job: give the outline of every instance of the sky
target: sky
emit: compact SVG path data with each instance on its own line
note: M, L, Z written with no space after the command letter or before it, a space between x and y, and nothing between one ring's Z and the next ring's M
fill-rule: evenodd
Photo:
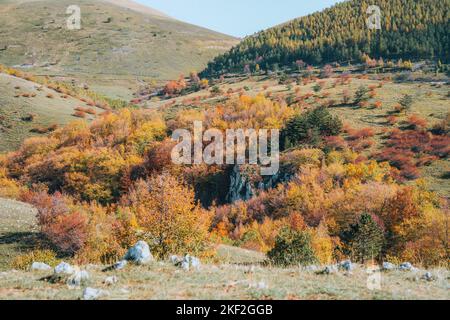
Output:
M137 2L144 4L160 11L176 19L230 35L241 38L262 30L285 22L289 20L315 12L331 6L340 1L336 0L134 0Z

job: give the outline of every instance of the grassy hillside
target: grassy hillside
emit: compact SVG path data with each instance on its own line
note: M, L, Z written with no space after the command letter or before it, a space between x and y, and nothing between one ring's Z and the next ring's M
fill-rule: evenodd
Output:
M99 299L276 299L301 300L345 299L447 299L447 284L448 270L436 269L431 271L437 281L430 282L420 279L425 271L409 272L395 271L381 274L381 290L372 291L367 288L368 276L365 266L358 265L351 275L341 272L331 275L319 275L299 267L283 268L270 267L259 265L265 259L262 254L244 249L222 245L218 247L218 253L215 262L204 263L200 271L185 272L166 261L153 263L147 266L128 266L125 270L102 272L105 266L97 265L81 266L90 273L90 279L81 287L73 289L62 283L54 284L41 280L53 271L27 271L19 270L11 271L10 262L19 254L33 248L33 244L38 238L35 227L35 210L28 205L15 201L0 199L0 218L1 222L0 235L0 299L65 299L76 300L82 297L83 287L88 286L103 290L106 294ZM105 278L116 275L118 282L111 285L104 284Z
M200 272L185 272L166 262L160 262L141 267L132 266L120 272L101 272L102 266L91 266L87 268L91 278L86 285L103 290L104 294L100 300L116 300L181 299L196 300L208 299L239 300L244 299L320 300L417 300L430 299L443 300L448 299L447 281L448 273L445 269L430 271L439 277L437 281L429 282L421 279L422 273L402 272L382 273L382 289L370 291L367 287L368 275L364 267L360 267L349 276L342 273L331 275L318 275L313 272L305 271L300 268L256 268L254 272L248 272L249 268L236 265L205 265ZM52 284L38 279L51 275L52 272L30 272L24 271L12 272L8 271L0 275L0 298L5 299L81 300L83 288L70 289L66 284ZM112 285L103 284L107 276L117 276L118 282Z
M348 0L323 11L299 18L248 37L228 52L215 58L202 74L206 76L212 76L229 72L241 72L245 69L250 70L274 70L280 67L293 66L300 60L309 64L321 64L335 62L359 61L364 53L376 58L405 59L433 58L448 61L450 57L448 31L449 27L449 1L441 0L418 0L414 1L386 0L369 1L365 0ZM381 11L381 29L370 30L366 24L366 20L369 16L366 11L370 5L378 5Z
M302 74L277 75L267 76L260 73L252 76L243 74L225 78L223 82L214 82L210 88L188 93L184 95L161 100L155 98L142 104L147 108L163 110L168 119L172 119L183 110L190 109L196 110L201 113L212 106L221 105L243 94L254 97L262 94L273 101L285 101L293 108L301 112L307 109L323 105L329 106L328 110L343 121L345 126L357 130L370 128L376 133L373 137L373 144L362 151L364 155L370 157L381 151L387 143L387 133L394 128L407 129L409 117L413 115L426 120L426 126L429 130L435 125L442 122L448 117L449 107L447 76L442 73L436 76L433 72L422 70L404 73L397 70L386 70L380 74L362 75L360 68L356 66L351 68L345 67L336 68L331 78L320 79L316 77L322 72L320 68L315 68L310 71L314 80L310 81L302 79ZM450 167L449 159L435 160L421 168L421 175L428 183L430 189L437 192L446 197L450 196L450 186L448 182L448 174ZM361 107L353 104L353 99L356 92L361 86L373 89L374 94L367 102L365 106ZM414 102L407 113L397 113L393 110L404 95L412 95ZM349 83L339 84L342 74L351 74ZM352 148L358 149L358 146L347 137ZM344 94L349 97L349 101L343 103ZM395 124L388 121L392 115L395 119ZM319 83L321 91L315 92ZM217 93L212 93L214 87Z
M0 63L10 66L19 66L36 74L74 77L93 84L104 82L110 83L124 78L136 81L137 76L155 79L164 79L176 77L180 74L202 69L210 59L230 48L236 42L234 38L175 20L153 10L129 1L121 2L119 6L117 1L83 0L76 1L66 0L23 0L19 1L0 0L0 9L2 20L0 27ZM68 16L65 11L69 5L79 5L81 9L81 30L68 30L66 20Z
M26 138L40 135L45 132L39 132L39 130L46 130L51 131L57 126L59 127L77 119L74 115L77 107L90 108L97 114L105 110L94 107L90 107L84 102L72 97L61 94L53 90L29 81L2 73L0 73L0 152L16 150ZM93 114L86 114L85 120L91 120L96 116Z
M40 224L41 234L34 232L30 207L0 199L0 221L5 221L0 232L0 270L0 294L8 293L8 299L79 299L85 285L106 291L102 299L429 299L446 299L448 282L447 243L448 226L444 199L448 197L448 132L435 132L436 124L448 129L448 88L445 74L427 73L423 70L410 73L407 78L393 70L382 74L361 74L355 68L337 68L330 77L319 79L320 69L311 70L308 78L298 78L298 74L238 76L212 83L210 88L177 96L153 98L144 105L148 110L121 110L101 117L95 126L88 128L81 126L66 127L33 145L25 144L18 153L4 157L4 173L0 172L0 191L33 204L40 217L51 209L60 218ZM286 160L298 165L298 178L247 200L224 206L212 205L209 209L213 219L192 207L195 196L205 190L213 198L216 194L215 188L227 189L227 184L219 178L228 172L223 168L174 166L167 155L173 145L166 139L174 128L190 128L194 118L225 126L268 125L284 126L287 116L301 115L322 106L344 121L344 130L335 138L339 143L332 147L323 143L313 149L305 144L283 151L281 158L282 171ZM380 259L396 263L411 261L420 270L382 272L380 290L367 289L368 272L365 265L360 262L350 275L342 271L329 275L320 274L298 266L277 267L262 264L283 227L303 228L312 234L314 253L321 259L316 262L318 270L329 264L356 257L342 256L338 235L366 209L388 226L393 217L401 219L398 227L407 237L395 237L400 245L405 240L407 247L386 247L392 253ZM207 250L200 255L203 265L200 271L184 272L167 261L167 254L148 266L128 266L125 270L102 272L106 265L121 258L125 250L142 236L141 226L152 233L159 219L148 225L144 219L153 214L138 216L137 223L128 218L127 212L151 212L161 204L182 213L197 221L185 233L176 222L170 224L175 236L188 235L188 240L202 239L206 226L210 230ZM388 144L393 135L402 133L413 136L419 134L446 142L440 157L427 157L435 149L420 151L429 142L419 139L410 158L428 184L416 184L399 176L395 168L371 162ZM53 264L62 259L89 271L90 279L79 288L70 289L63 283L54 284L39 280L52 273L24 271L32 261L40 260ZM54 191L63 191L66 195L49 195L34 188L26 190L25 186L38 182L46 184ZM396 104L406 94L412 95L414 104L405 112L396 112ZM85 235L89 238L74 255L61 251L69 244L77 245ZM364 104L355 104L353 100L362 86L369 90ZM50 241L58 257L44 255L49 246L43 236ZM109 286L104 283L107 276L117 276L118 282ZM119 208L98 205L95 201L119 203ZM433 281L422 279L427 269L431 272ZM191 252L181 246L169 253ZM328 219L339 219L339 224L326 225ZM149 185L133 181L145 176ZM75 204L72 198L95 202ZM164 193L155 188L155 183L163 183ZM326 216L318 226L316 213ZM334 236L327 233L328 228L338 228ZM327 157L318 160L316 155L323 151ZM411 129L413 115L416 128ZM160 174L156 170L169 170Z

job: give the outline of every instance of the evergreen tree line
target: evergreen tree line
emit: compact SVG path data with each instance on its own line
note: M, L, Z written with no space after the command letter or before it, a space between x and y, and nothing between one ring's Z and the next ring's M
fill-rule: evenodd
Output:
M246 38L228 52L215 58L202 73L202 77L212 77L228 72L234 72L268 70L276 70L281 67L292 66L304 67L304 64L316 65L333 62L346 62L359 61L364 53L374 58L397 59L439 59L447 63L449 62L449 14L450 0L351 0L336 5L326 10L293 20L283 25L275 27ZM378 5L381 10L381 29L369 29L366 22L369 15L366 10L372 5Z

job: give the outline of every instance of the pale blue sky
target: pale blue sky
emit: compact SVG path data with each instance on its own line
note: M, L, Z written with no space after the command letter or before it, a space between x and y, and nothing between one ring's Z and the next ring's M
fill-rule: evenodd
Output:
M294 18L318 11L331 6L340 1L336 0L135 0L135 1L149 6L165 13L174 18L197 25L227 34L239 37L243 37L275 25L285 22Z

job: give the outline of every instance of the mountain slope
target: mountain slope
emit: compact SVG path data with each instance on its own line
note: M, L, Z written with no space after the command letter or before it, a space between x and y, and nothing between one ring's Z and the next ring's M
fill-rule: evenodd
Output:
M148 14L155 16L158 16L162 18L170 18L170 17L163 13L159 11L141 4L128 0L104 0L102 1L108 2L121 7L141 13Z
M180 73L203 69L207 62L218 54L227 50L237 42L234 38L202 28L178 21L154 10L130 1L104 0L0 0L0 10L2 17L0 27L0 63L10 66L20 66L33 72L41 74L83 77L111 78L130 75L158 79L176 78ZM68 30L66 9L71 5L78 5L81 9L81 30Z
M229 71L242 71L247 64L252 69L257 69L256 65L263 69L275 69L279 66L290 66L300 59L310 64L318 64L337 61L341 62L359 60L364 53L368 54L373 57L414 59L419 58L438 58L449 61L449 14L450 2L445 0L418 0L412 1L390 0L352 0L343 2L323 11L299 18L282 25L267 30L247 38L228 52L216 58L202 74L208 76L215 75ZM366 20L370 15L365 12L370 5L378 5L381 10L381 30L370 30L366 24Z
M73 116L77 107L88 109L92 109L92 114L85 114L85 119L89 121L95 117L95 114L105 111L96 107L90 107L84 102L73 97L64 95L46 87L30 81L2 73L0 73L0 152L15 150L20 146L24 139L34 136L38 136L43 133L36 132L36 130L43 130L49 132L57 127L64 125L79 118Z

